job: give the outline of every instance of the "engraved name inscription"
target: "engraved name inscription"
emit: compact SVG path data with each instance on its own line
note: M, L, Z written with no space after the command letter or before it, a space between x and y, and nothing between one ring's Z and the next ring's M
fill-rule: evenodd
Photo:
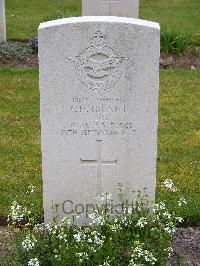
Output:
M88 97L77 97L72 98L71 106L69 111L73 114L74 119L70 122L66 122L65 126L61 130L61 134L65 136L92 136L96 137L103 136L113 136L134 135L136 130L135 131L135 126L131 121L123 120L123 118L128 112L127 104L126 103L126 99L122 97L99 97L92 99ZM84 121L81 121L80 114L84 116ZM122 115L121 119L117 119L118 115ZM86 119L87 115L90 115L90 118Z
M90 101L87 97L74 97L72 100L72 104L70 108L71 112L74 113L102 113L106 114L113 113L123 113L127 112L127 107L125 103L125 99L121 98L103 97L96 98L94 101ZM95 101L95 105L94 103Z

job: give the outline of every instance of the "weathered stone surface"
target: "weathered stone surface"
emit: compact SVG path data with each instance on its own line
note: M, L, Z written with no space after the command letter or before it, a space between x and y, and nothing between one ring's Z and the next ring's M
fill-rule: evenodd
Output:
M6 27L5 12L5 0L0 0L0 43L2 43L6 42Z
M114 16L125 17L138 18L139 16L139 0L82 0L82 15L85 16Z
M132 190L143 190L144 187L148 188L150 198L154 199L156 178L157 122L159 79L159 27L157 23L133 19L112 17L83 17L65 19L43 23L39 26L39 53L40 75L41 115L42 163L42 172L44 184L44 199L45 221L49 221L55 216L61 218L66 214L62 211L69 212L73 208L83 209L79 204L83 205L95 203L101 193L107 191L113 194L116 204L119 200L118 193L118 183L123 184L125 197L129 199L133 198Z

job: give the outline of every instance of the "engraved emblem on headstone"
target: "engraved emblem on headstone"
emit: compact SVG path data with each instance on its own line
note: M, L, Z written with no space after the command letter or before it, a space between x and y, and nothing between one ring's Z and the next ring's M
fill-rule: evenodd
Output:
M83 51L79 56L67 58L71 61L76 64L76 72L77 76L83 85L92 90L106 90L110 88L116 84L120 79L122 73L121 70L121 66L125 58L119 56L115 50L107 45L107 36L102 33L98 30L90 39L90 46Z
M102 160L102 156L101 147L102 140L97 140L97 155L96 159L92 160L84 160L81 158L80 160L82 165L83 164L91 165L96 164L97 166L97 191L96 196L100 196L102 192L101 189L101 171L102 165L117 165L117 159L113 160L106 161Z

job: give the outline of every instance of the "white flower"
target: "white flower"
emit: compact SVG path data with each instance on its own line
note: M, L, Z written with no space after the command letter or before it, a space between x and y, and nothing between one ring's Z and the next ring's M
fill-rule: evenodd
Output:
M36 224L33 229L34 231L39 232L43 232L43 231L45 227L44 228L44 223L40 224Z
M61 255L57 255L56 253L55 258L58 262L59 261L61 260Z
M73 235L73 236L77 243L80 243L81 241L86 239L86 237L85 233L84 233L80 231L77 232L77 233Z
M165 208L165 203L164 202L160 202L159 204L159 208L160 210L164 210Z
M102 264L98 266L110 266L110 264L106 261Z
M96 249L93 247L90 248L91 252L96 253Z
M160 222L160 218L159 215L156 215L153 220L153 222Z
M11 206L11 208L10 206L11 211L8 217L8 220L9 222L12 221L12 224L17 224L15 223L20 222L24 220L26 216L27 215L31 213L25 208L21 208L23 207L18 203L15 201L14 201Z
M104 217L97 213L91 213L87 216L91 219L92 219L92 224L100 225L104 225L105 221Z
M60 221L60 225L63 226L69 226L70 224L70 218L69 217L65 217Z
M24 241L22 241L22 248L26 251L28 251L34 248L34 247L37 242L37 241L34 236L30 235L29 236L28 235Z
M176 217L177 221L180 223L181 223L185 220L181 217Z
M128 214L132 214L132 213L134 209L134 207L132 206L128 206L127 212Z
M73 236L75 239L78 244L81 240L81 234L79 233L75 234Z
M165 231L171 235L171 234L175 233L176 229L174 226L175 225L171 222L170 221L167 225L166 223L166 227L164 227L164 231Z
M104 240L100 239L96 234L94 237L94 243L98 245L102 246L104 242Z
M79 219L83 219L81 218L85 215L82 213L77 213L76 212L75 217L77 220Z
M53 235L57 235L55 234L60 233L62 232L63 234L64 227L68 225L65 224L68 223L66 220L62 220L60 223L56 224L55 222L51 222L48 224L44 225L44 229L48 230L49 233Z
M146 226L147 223L146 218L142 217L138 220L138 221L136 225L138 227L143 228L145 224Z
M88 243L92 243L93 242L91 238L89 238L88 241Z
M180 208L183 204L186 205L187 203L187 202L184 197L181 197L178 201L178 205Z
M143 252L142 248L138 247L137 246L134 250L134 251L137 255L139 258L143 256Z
M153 266L157 260L152 254L152 253L146 250L144 250L144 258L146 262L150 262Z
M35 186L28 186L28 188L26 192L26 194L33 193L35 192L36 188Z
M168 217L166 218L171 219L171 214L170 213L166 211L166 212L163 213L163 216Z
M134 262L139 259L142 260L140 259L146 260L144 261L152 264L150 265L154 265L157 260L150 251L146 250L143 250L141 245L138 241L138 246L136 246L133 250L133 254L132 252L130 263L129 261L129 266L139 265Z
M51 231L51 227L50 224L46 224L45 226L45 230L46 229L50 232Z
M61 241L61 240L65 238L61 235L59 235L58 234L57 239Z
M122 228L120 224L113 224L115 225L110 225L111 231L116 232L120 231L121 229L122 231Z
M156 232L160 230L156 227L152 228L151 227L151 231L156 233Z
M164 210L165 208L165 203L161 201L161 202L157 204L157 203L153 205L153 212L159 211L160 210Z
M83 262L84 259L88 259L88 254L85 252L81 253L75 253L77 254L75 255L79 257L79 261L82 262Z
M169 247L166 249L163 250L167 252L168 252L168 257L170 257L172 252L173 252L173 248Z
M128 225L128 221L126 216L122 216L122 223L125 227L126 226Z
M165 187L174 192L177 191L177 188L176 188L172 179L166 179L163 183L164 187Z
M37 258L33 258L35 259L30 259L28 263L28 266L39 266L39 262Z
M104 203L108 203L112 201L112 194L111 194L107 192L106 192L102 194L101 198L101 202Z

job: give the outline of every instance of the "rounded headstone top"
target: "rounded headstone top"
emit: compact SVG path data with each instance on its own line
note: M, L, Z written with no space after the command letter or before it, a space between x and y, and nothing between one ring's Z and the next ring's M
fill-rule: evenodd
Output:
M81 17L76 17L66 18L55 20L44 22L40 24L38 30L40 30L46 28L62 25L67 24L86 23L93 22L112 23L117 23L130 24L148 27L157 29L159 30L160 29L160 25L158 23L144 20L131 18L124 17L108 16L85 16Z

